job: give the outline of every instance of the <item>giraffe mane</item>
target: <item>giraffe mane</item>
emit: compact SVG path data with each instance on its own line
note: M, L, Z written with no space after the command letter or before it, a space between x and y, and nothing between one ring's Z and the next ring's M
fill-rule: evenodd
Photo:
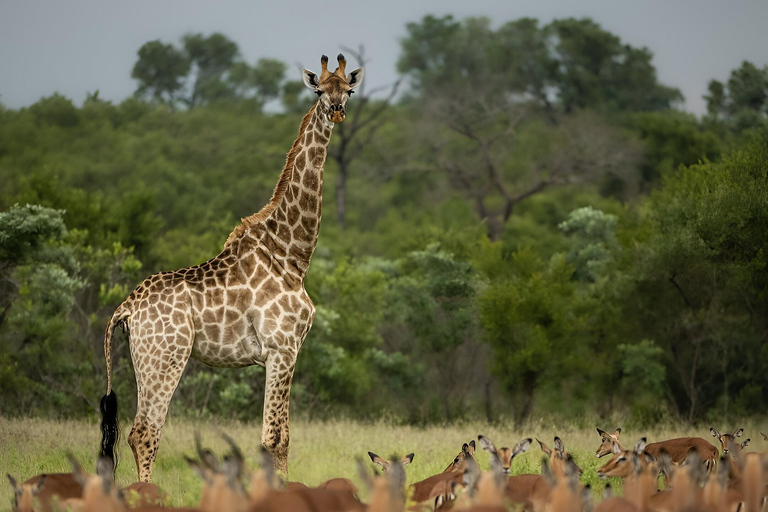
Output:
M286 162L269 203L256 213L241 219L241 224L236 227L231 233L224 244L224 248L229 247L233 241L242 236L246 230L266 220L274 211L282 199L286 191L291 179L295 160L299 152L299 145L303 138L303 135L317 107L315 103L302 120L298 135L287 155Z

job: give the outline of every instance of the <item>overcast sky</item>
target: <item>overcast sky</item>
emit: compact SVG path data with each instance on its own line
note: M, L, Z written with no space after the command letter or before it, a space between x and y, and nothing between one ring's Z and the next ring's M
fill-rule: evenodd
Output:
M400 40L405 34L405 23L419 20L423 15L488 16L495 26L525 16L539 18L543 23L562 17L590 17L633 46L646 46L652 50L661 83L682 89L688 110L699 115L705 111L704 93L710 79L726 80L731 70L747 59L760 66L768 64L768 0L428 0L343 1L339 0L286 0L273 2L237 0L50 0L0 0L0 103L17 109L58 91L80 104L88 91L100 90L100 97L117 102L133 93L137 84L129 77L139 46L152 39L176 43L186 32L222 32L237 43L245 59L252 63L261 57L273 57L291 64L290 72L296 73L294 63L319 71L319 54L336 55L341 44L354 47L364 44L369 61L365 75L370 87L393 81Z

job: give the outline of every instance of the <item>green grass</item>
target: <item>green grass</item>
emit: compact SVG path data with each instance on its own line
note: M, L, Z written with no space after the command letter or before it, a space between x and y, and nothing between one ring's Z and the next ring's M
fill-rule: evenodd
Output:
M355 457L364 457L368 466L367 450L386 458L393 454L403 455L415 451L415 461L405 469L410 484L442 471L459 451L462 444L482 434L491 438L497 447L512 446L524 437L537 437L551 446L554 435L559 435L576 461L585 470L581 482L591 484L599 496L606 482L597 479L596 470L606 459L597 460L594 453L601 441L594 429L537 424L516 432L512 427L490 426L482 422L422 428L392 425L384 423L365 424L348 421L313 422L293 421L291 425L291 440L289 464L291 480L313 485L333 477L350 477L366 495L364 488L357 475ZM88 470L93 468L100 438L97 423L82 421L58 421L38 419L9 419L0 417L0 472L9 473L21 481L39 473L70 472L66 454L70 450ZM221 454L229 449L218 434L225 431L236 440L246 457L249 467L256 468L261 431L261 424L197 422L171 418L166 425L154 469L154 482L170 493L173 505L193 505L198 502L201 485L199 479L187 466L183 455L194 456L194 430L199 427L205 444ZM647 436L649 442L683 436L699 436L714 442L706 427L679 429L667 427L636 432L625 429L621 435L626 445L632 445L639 437ZM124 438L131 425L123 424L123 435L119 447L122 460L117 473L118 484L127 485L137 480L132 453ZM535 440L528 452L516 458L513 464L513 473L539 473L543 454ZM766 426L747 424L744 438L753 439L747 451L764 451L766 447L759 433ZM0 487L0 508L11 501L12 495L10 485L3 483ZM489 456L478 447L477 458L482 468L489 468ZM604 429L612 432L616 425L600 425ZM725 426L717 425L723 433Z

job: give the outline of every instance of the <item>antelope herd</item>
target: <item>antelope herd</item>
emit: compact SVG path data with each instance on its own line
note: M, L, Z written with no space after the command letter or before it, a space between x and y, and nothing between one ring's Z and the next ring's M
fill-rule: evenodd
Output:
M742 452L751 440L739 441L744 429L721 435L714 427L710 432L720 443L720 449L699 437L678 438L648 444L644 437L627 450L619 440L621 428L609 433L597 428L601 443L595 454L598 458L611 456L596 472L600 478L616 477L622 480L623 496L614 496L610 484L605 487L601 501L595 505L590 487L581 483L583 471L566 449L563 440L555 436L552 447L536 439L544 455L541 474L511 474L515 457L529 450L533 440L527 437L511 447L497 448L490 438L482 435L465 444L444 471L406 487L405 467L414 460L414 454L386 459L368 451L371 462L382 468L382 474L372 474L358 458L358 472L368 491L368 504L358 500L358 488L348 478L333 478L314 488L297 482L283 482L275 472L270 455L262 450L260 469L249 472L243 454L233 439L223 435L231 450L221 459L212 451L203 447L200 437L196 436L196 458L186 458L189 466L202 480L201 498L197 508L175 508L163 506L169 499L152 483L136 483L122 489L115 485L113 460L107 457L98 459L95 474L87 474L76 459L70 455L71 473L37 475L21 483L7 475L14 492L14 511L152 512L167 511L233 512L272 512L285 511L308 512L386 512L454 510L487 511L521 510L536 512L641 512L650 511L755 512L764 510L768 491L768 455ZM490 454L490 470L482 471L475 456L477 444Z

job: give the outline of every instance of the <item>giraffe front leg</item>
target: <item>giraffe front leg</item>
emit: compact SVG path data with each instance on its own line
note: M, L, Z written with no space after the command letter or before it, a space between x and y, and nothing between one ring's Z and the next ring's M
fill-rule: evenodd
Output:
M288 476L289 424L289 408L290 388L296 360L296 354L290 351L284 350L276 352L268 357L266 363L266 377L262 437L262 444L272 456L275 470Z

